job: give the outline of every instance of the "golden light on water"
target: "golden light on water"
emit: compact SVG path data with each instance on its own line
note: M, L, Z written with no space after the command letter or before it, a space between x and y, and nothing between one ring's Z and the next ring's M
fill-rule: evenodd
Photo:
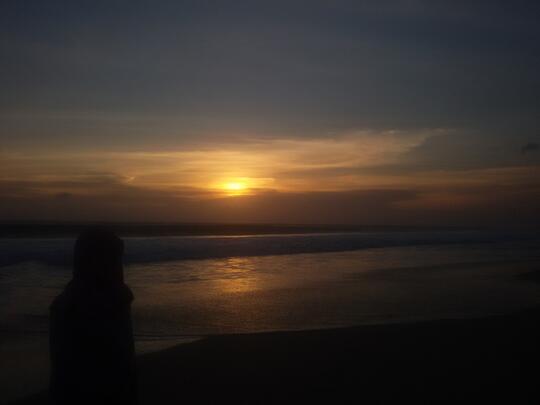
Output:
M221 273L221 277L215 281L216 288L223 293L245 293L254 291L261 288L259 278L255 268L256 261L250 258L238 257L233 257L218 261L215 270Z

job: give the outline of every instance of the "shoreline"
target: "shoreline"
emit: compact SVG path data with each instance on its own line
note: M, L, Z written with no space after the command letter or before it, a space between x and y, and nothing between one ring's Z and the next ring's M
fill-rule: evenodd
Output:
M351 397L362 403L483 403L508 398L509 403L537 403L540 395L537 385L538 373L534 372L540 363L540 307L508 315L499 315L481 318L427 321L407 323L369 325L332 329L244 334L217 335L137 357L141 404L182 403L340 403ZM41 393L13 404L43 404L47 394Z

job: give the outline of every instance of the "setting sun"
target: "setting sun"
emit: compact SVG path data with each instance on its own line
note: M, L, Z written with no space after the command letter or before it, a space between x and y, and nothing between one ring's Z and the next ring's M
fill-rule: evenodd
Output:
M224 186L225 189L233 191L237 191L244 190L246 189L246 185L244 183L236 182L229 182L231 183L226 183Z
M246 193L248 189L248 187L246 183L242 181L231 181L229 182L225 182L222 186L222 188L226 191L229 196L234 196L241 195Z
M221 195L232 196L241 196L257 194L257 193L269 188L274 184L274 178L266 177L249 177L227 177L213 183L209 183L209 188Z

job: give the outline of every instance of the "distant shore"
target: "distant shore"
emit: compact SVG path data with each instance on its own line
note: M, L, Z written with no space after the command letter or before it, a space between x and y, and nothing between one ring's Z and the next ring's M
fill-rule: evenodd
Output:
M540 402L540 391L538 387L538 366L540 362L540 308L509 315L488 317L480 319L447 320L400 324L375 325L325 330L228 335L216 336L138 357L141 404L211 403L270 404L331 403L394 404L470 404L493 403L531 404ZM22 404L44 403L46 394L42 393L17 403Z
M374 226L327 224L316 225L304 224L238 224L216 223L108 223L92 222L70 223L40 222L0 222L0 238L20 238L41 237L45 238L68 237L74 237L83 229L92 225L103 225L109 227L122 236L202 236L213 235L217 236L230 235L252 235L285 234L353 232L358 232L423 231L469 230L472 228L448 227L396 226Z

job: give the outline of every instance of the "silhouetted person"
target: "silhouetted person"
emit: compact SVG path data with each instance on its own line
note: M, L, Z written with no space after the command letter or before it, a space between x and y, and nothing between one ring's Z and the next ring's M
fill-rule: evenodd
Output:
M50 333L51 371L50 391L52 402L56 404L137 404L134 348L130 310L133 295L129 288L124 284L122 259L123 251L123 241L107 229L93 228L82 233L75 243L73 278L51 305Z

